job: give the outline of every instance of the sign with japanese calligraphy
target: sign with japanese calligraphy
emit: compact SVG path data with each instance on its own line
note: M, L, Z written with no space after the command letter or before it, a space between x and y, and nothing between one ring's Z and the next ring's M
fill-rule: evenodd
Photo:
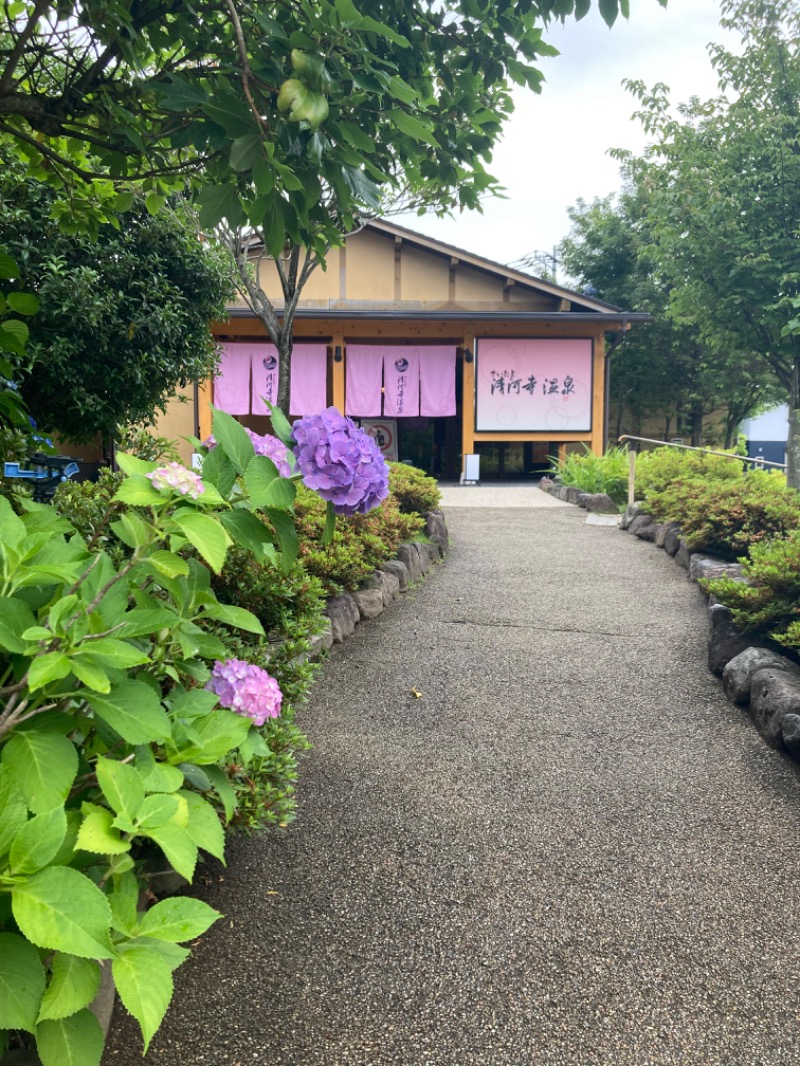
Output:
M398 454L397 441L397 424L395 420L386 419L382 420L361 419L361 426L375 442L386 460L390 462L396 462Z
M523 432L591 431L592 399L592 357L593 343L591 339L535 338L480 338L476 342L476 431Z

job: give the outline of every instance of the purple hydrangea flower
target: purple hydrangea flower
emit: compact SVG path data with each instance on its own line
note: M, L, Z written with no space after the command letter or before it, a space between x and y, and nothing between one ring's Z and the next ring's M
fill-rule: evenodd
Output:
M294 452L304 483L327 501L331 502L335 513L343 515L366 513L379 505L388 495L388 467L380 450L372 438L333 406L321 413L300 419L293 424L293 434L296 441Z
M280 715L282 694L277 682L268 672L257 666L238 659L231 659L224 662L216 661L210 679L205 687L219 696L221 706L253 720L254 724L261 726L269 718L274 718Z
M164 466L157 468L146 475L150 479L153 486L158 490L169 489L182 495L197 499L205 490L201 477L178 462L172 461Z
M256 454L265 456L271 459L277 468L280 475L284 477L291 477L292 471L288 459L290 453L285 445L276 437L270 434L260 435L248 428L244 427L253 444ZM215 436L211 435L202 442L203 446L211 450L217 446Z

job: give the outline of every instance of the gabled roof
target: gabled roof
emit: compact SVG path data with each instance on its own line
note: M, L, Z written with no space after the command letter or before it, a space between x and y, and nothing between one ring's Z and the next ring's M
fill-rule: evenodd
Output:
M514 282L518 285L567 301L573 305L578 305L584 311L602 313L618 313L622 310L616 306L518 270L506 265L473 254L458 247L423 235L385 219L375 219L368 222L365 228L374 232L400 239L427 251L472 267L495 277Z

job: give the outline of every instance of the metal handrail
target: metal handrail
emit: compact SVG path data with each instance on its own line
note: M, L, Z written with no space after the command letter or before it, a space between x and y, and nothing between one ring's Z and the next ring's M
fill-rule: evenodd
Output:
M668 447L719 456L725 458L747 463L754 463L760 467L770 466L786 471L786 464L774 462L722 451L629 435L623 435L618 438L618 443L633 441L637 442L654 444L663 447ZM628 500L629 504L633 504L635 500L635 472L636 452L630 450L629 455Z

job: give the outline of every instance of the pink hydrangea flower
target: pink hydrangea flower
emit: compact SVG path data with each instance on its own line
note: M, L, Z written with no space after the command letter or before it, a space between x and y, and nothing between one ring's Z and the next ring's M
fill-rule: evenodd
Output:
M292 428L296 444L294 452L304 483L322 498L332 503L335 514L347 515L366 513L379 505L388 495L388 467L380 450L372 438L349 418L344 416L334 407L328 407L324 412L297 420Z
M151 481L153 487L159 490L169 489L181 495L196 499L206 491L200 476L177 462L173 461L154 470L146 475Z
M238 659L231 659L224 662L216 661L210 678L205 687L219 696L221 706L243 716L251 718L256 725L263 725L268 718L279 717L282 700L282 694L276 680L266 671L253 664Z

